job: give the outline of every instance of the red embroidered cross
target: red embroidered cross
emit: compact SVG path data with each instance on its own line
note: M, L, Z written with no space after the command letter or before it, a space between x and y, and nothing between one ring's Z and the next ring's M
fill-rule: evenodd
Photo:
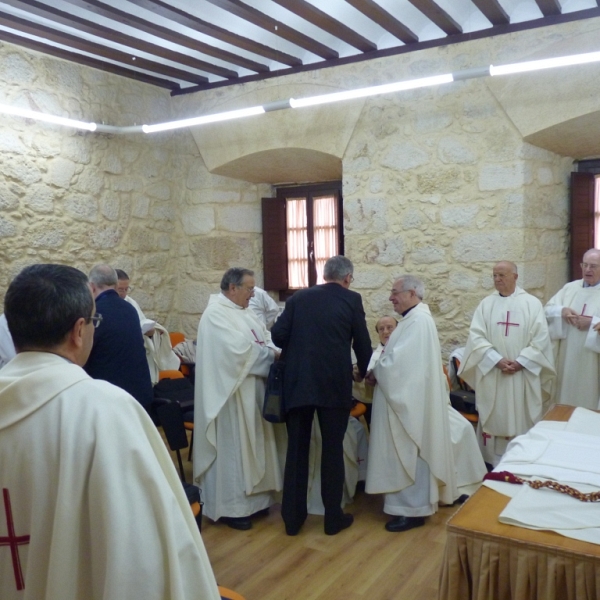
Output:
M508 336L509 326L520 326L519 324L510 322L510 313L511 312L507 311L507 317L505 322L497 322L497 324L506 326L505 331L505 337Z
M580 316L586 316L586 317L589 315L585 315L585 310L587 306L587 304L584 304Z
M492 435L485 433L487 432L482 432L483 442L484 446L487 446L487 439L491 439L492 437Z
M6 516L8 536L4 537L0 537L0 546L10 546L17 590L23 590L25 586L18 549L19 545L29 544L30 539L30 535L16 536L15 533L10 498L8 489L3 488L3 497Z
M365 459L357 458L357 463L361 464L359 463L364 462Z

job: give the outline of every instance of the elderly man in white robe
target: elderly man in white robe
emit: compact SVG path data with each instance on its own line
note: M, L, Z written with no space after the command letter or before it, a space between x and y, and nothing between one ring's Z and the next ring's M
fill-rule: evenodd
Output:
M222 277L220 294L212 295L199 323L197 342L195 401L194 478L204 492L204 515L215 521L220 520L235 529L246 530L252 527L251 516L265 513L276 500L275 493L282 490L283 464L280 457L281 443L285 443L285 425L272 425L263 419L261 411L264 398L265 380L270 367L278 353L265 326L248 307L254 288L254 272L247 269L231 268Z
M426 517L435 513L439 503L452 504L460 495L457 488L447 408L448 396L441 360L441 351L436 327L427 305L423 304L424 286L418 278L405 274L394 283L390 298L396 312L402 316L372 372L367 375L367 380L376 386L374 394L366 487L367 493L385 493L384 512L394 517L384 525L387 531L400 532L424 525Z
M511 438L525 433L540 420L549 405L552 387L555 377L553 353L543 307L540 301L517 285L518 275L517 266L509 261L500 261L493 268L493 280L496 291L481 302L474 313L467 342L458 375L476 390L476 404L479 415L478 438L485 461L493 466L498 464Z
M150 319L147 319L140 306L132 297L128 295L131 289L130 284L130 279L127 273L121 269L115 269L118 279L116 290L120 298L126 301L136 309L142 330L144 343L152 384L156 384L159 380L159 372L165 370L179 370L181 362L177 354L173 351L168 332L163 326Z
M456 474L456 485L460 495L456 502L464 502L480 485L487 471L483 458L478 446L477 440L473 426L457 411L451 405L448 393L446 406L447 406L453 455ZM386 316L377 321L376 328L380 339L380 343L373 353L369 367L371 372L379 360L392 333L396 329L398 322L394 317Z
M0 597L4 600L70 600L109 598L157 600L191 600L196 598L219 600L220 596L199 531L180 481L164 443L146 412L130 394L106 381L91 379L82 368L92 348L95 326L99 321L86 274L65 265L38 264L25 268L10 284L5 299L5 314L18 354L0 372L0 547Z
M600 392L600 352L585 345L593 317L600 316L600 249L590 249L585 253L581 265L583 278L568 283L550 299L545 308L551 338L553 342L557 377L553 399L557 403L579 406L590 409L597 409Z

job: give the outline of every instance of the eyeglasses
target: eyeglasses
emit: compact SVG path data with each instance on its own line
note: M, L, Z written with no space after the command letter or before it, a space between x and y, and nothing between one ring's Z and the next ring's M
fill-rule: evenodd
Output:
M600 265L596 264L580 263L580 267L583 269L588 269L595 270L599 268L600 266Z
M133 286L128 286L126 287L116 287L117 291L129 293L130 292L133 290Z
M94 328L98 328L98 327L102 321L103 318L102 315L97 313L96 315L90 317L85 321L88 323L92 322L94 324Z

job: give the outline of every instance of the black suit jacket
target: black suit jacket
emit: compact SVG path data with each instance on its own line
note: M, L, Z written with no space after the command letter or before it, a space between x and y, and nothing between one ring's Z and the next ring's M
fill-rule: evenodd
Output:
M93 347L84 369L92 378L105 380L127 391L148 410L153 399L153 389L138 315L135 309L118 295L114 289L108 289L96 297L96 311L103 316L101 323L95 331Z
M365 315L360 294L347 289L336 283L328 283L296 292L287 302L284 312L275 323L271 331L274 343L283 349L285 362L284 391L286 409L312 405L329 408L350 408L352 403L352 372L351 345L354 349L360 373L365 374L372 352L371 343L365 320Z

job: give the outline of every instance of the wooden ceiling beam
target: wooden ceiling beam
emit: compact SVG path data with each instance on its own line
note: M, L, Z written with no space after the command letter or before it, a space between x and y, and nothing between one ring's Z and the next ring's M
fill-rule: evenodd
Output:
M35 51L79 64L139 81L145 83L171 90L173 93L181 90L179 83L123 67L84 55L72 52L6 31L0 29L0 40Z
M471 0L476 6L493 25L506 25L510 23L510 18L499 2L499 0Z
M418 42L418 36L402 23L378 4L372 0L346 0L346 2L400 40L405 44L409 44Z
M239 77L237 72L191 57L186 54L168 49L156 44L144 41L138 37L134 37L60 10L36 0L2 0L4 3L52 21L101 38L107 39L131 48L200 70L228 79L233 79Z
M334 59L339 58L338 52L273 18L238 0L206 0L212 4L271 33L280 37L312 53L325 59Z
M286 9L353 47L363 52L370 52L378 50L376 44L365 38L343 24L304 0L272 0Z
M535 0L542 13L545 17L551 16L558 15L562 14L560 3L556 0Z
M201 19L180 9L176 8L161 0L128 0L133 4L146 9L164 18L171 20L191 29L260 56L291 66L301 66L302 62L299 58L272 48L236 34Z
M58 31L49 27L31 22L0 10L0 17L3 25L26 34L31 35L81 51L105 58L120 63L162 75L171 78L198 84L206 83L209 81L207 77L169 66L89 41L67 33Z
M216 47L141 18L136 15L120 10L99 0L64 0L75 6L88 10L94 14L111 20L115 20L125 25L178 45L213 57L228 63L239 66L258 73L265 73L270 71L268 66Z
M409 2L424 14L428 18L433 22L448 35L462 34L462 28L458 22L457 22L433 0L409 0Z

